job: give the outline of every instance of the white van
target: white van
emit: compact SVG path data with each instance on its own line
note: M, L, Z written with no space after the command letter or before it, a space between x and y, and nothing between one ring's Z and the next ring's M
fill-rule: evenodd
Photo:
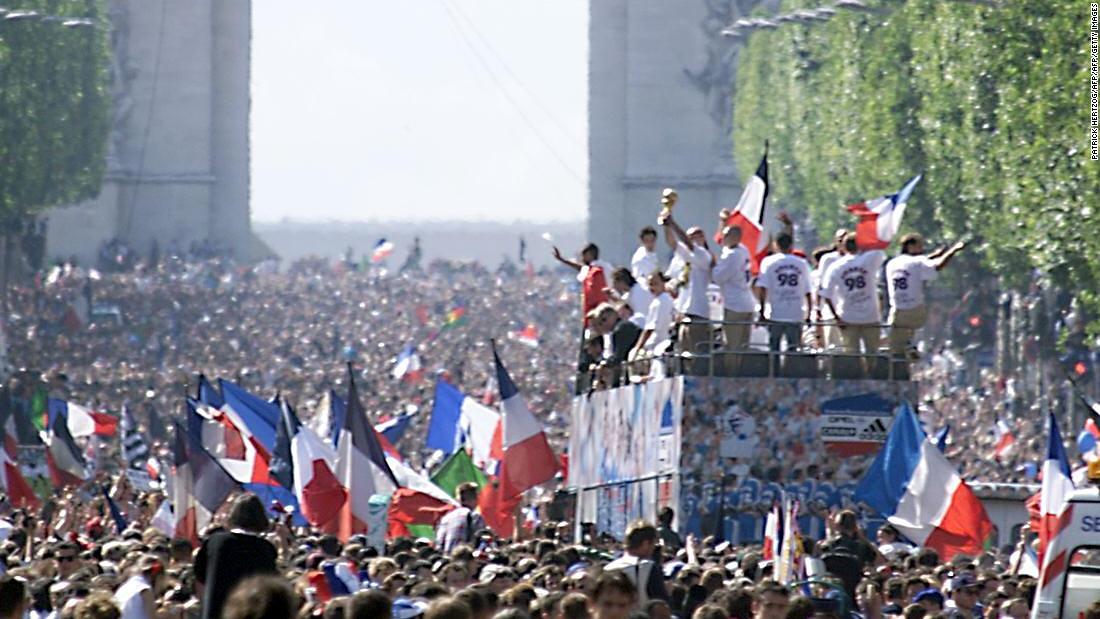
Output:
M1048 546L1047 553L1055 558L1064 552L1066 558L1047 568L1051 575L1037 593L1037 599L1032 611L1032 619L1076 619L1084 616L1085 611L1100 598L1100 485L1087 488L1078 489L1069 497L1067 509L1072 509L1071 519L1065 530ZM1100 483L1100 461L1089 465L1089 480L1095 484Z

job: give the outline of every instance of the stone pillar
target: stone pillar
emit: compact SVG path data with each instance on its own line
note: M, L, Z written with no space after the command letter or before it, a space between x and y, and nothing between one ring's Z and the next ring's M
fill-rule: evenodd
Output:
M128 62L133 74L130 95L133 100L133 111L126 119L126 140L119 153L121 168L115 179L121 185L119 209L118 236L139 253L148 253L155 239L163 249L174 242L185 249L192 241L206 238L210 225L208 210L212 182L211 169L212 0L194 0L182 3L169 0L128 0L129 31Z
M673 3L662 0L601 0L590 4L589 113L589 235L610 261L622 263L629 259L641 227L655 224L661 188L673 185L681 195L675 213L682 225L703 225L709 234L716 226L719 208L735 204L740 188L732 156L732 87L738 42L721 36L721 30L741 15L741 10L733 0L688 0Z
M147 255L155 241L163 251L173 246L186 250L193 241L211 239L227 246L238 259L249 259L253 248L249 211L249 147L251 0L110 0L113 117L107 157L108 169L100 195L87 203L54 209L49 214L47 256L53 258L75 255L86 264L94 262L99 247L112 238L120 239L140 254Z
M248 259L251 238L249 200L250 196L249 180L250 148L249 134L250 102L251 2L247 0L214 0L212 14L213 37L212 76L212 151L211 170L214 177L210 207L210 238L229 249L235 258Z

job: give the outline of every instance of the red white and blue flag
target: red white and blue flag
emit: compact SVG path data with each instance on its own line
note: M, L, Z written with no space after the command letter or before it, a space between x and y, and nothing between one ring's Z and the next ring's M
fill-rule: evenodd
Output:
M282 414L276 437L276 447L269 469L271 475L285 487L293 488L302 514L311 525L319 526L334 519L347 500L348 491L334 473L336 454L331 445L302 423L284 398L280 403Z
M519 343L532 348L537 348L540 342L539 333L537 328L534 324L529 323L520 330L508 333L510 338Z
M358 568L354 563L346 560L326 560L321 565L319 570L313 570L307 573L307 579L310 585L314 589L317 600L323 602L328 602L335 598L353 594L360 589L360 584L356 575Z
M994 446L993 457L998 460L1008 455L1012 450L1016 442L1016 439L1009 424L1003 419L998 418L994 426L995 444Z
M379 442L387 456L399 460L403 458L395 446L403 436L405 431L410 425L413 415L404 413L395 417L374 425L374 429Z
M856 238L858 246L865 249L883 249L887 247L899 230L907 203L915 187L922 177L919 173L907 183L899 192L850 205L846 209L858 217L856 228Z
M1054 414L1048 415L1048 445L1047 454L1041 468L1042 482L1039 498L1039 563L1041 567L1040 588L1044 588L1064 572L1068 558L1066 548L1056 553L1046 552L1051 544L1072 521L1072 505L1067 507L1067 501L1074 488L1068 460Z
M542 426L532 413L510 377L493 344L493 354L501 400L500 445L498 456L500 462L499 477L506 496L516 496L529 489L553 478L560 469L560 463L550 446Z
M391 255L395 248L394 244L382 237L376 244L372 252L371 261L374 263L379 263L383 261Z
M375 430L370 424L360 402L351 364L349 362L347 375L349 385L345 411L337 438L335 466L334 471L336 478L347 492L347 501L342 504L334 517L326 525L326 529L335 532L341 540L346 540L353 535L367 532L370 496L377 494L392 494L399 485L390 467Z
M993 525L981 503L938 447L925 433L909 405L905 403L901 406L885 443L856 489L853 500L864 502L880 513L905 536L919 545L935 549L943 560L948 561L957 554L975 555L982 552L985 541L992 531Z
M473 463L480 468L491 468L490 463L493 459L493 439L500 425L501 415L476 399L469 396L441 378L436 383L433 406L426 442L428 448L441 450L447 455L453 454L464 444L470 447Z
M220 409L226 406L230 407L241 422L270 454L274 449L276 430L281 414L279 405L274 401L264 399L249 392L234 383L219 378L218 383L220 387L223 403L204 402Z
M119 419L109 414L93 411L83 406L63 400L50 398L47 403L47 409L51 425L55 417L60 416L66 420L69 432L72 437L85 437L95 435L108 437L116 434Z
M398 380L402 380L408 382L415 382L420 380L423 376L421 360L415 348L412 344L406 344L404 348L400 351L396 359L392 372L393 378Z
M1085 422L1083 429L1078 435L1077 440L1077 444L1082 457L1089 461L1097 459L1100 454L1100 428L1092 418L1088 418Z
M765 152L756 171L746 184L737 204L727 220L725 225L741 227L742 235L741 243L747 248L752 260L752 270L754 274L759 272L760 261L766 256L768 247L768 236L764 231L764 225L766 201L769 191L768 180L767 144L765 142Z
M399 442L410 425L413 418L412 414L403 413L375 425L375 430L393 445Z
M87 464L69 429L64 416L51 414L49 427L41 434L46 447L47 465L52 483L56 488L79 485L88 479Z
M16 438L15 418L9 407L2 407L0 411L0 432L2 432L2 446L0 446L0 488L7 496L9 501L14 507L31 508L37 509L41 504L40 500L24 477L18 462L18 446Z
M197 424L201 445L236 482L243 484L257 483L270 484L277 483L269 474L270 455L267 451L231 407L226 406L219 410L198 402L189 401L189 428L192 423Z
M774 502L766 516L765 523L762 557L765 560L774 560L782 546L782 542L783 520L781 514L781 508L778 502Z
M175 536L190 540L194 544L198 544L199 534L210 522L213 514L238 486L234 481L202 447L195 432L176 423L171 493L170 498L174 509Z

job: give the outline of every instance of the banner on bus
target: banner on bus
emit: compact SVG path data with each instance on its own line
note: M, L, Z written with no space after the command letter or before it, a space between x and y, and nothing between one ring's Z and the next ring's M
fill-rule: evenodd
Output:
M884 441L893 422L896 402L887 399L876 393L867 393L858 395L829 400L821 404L821 416L820 437L829 452L842 456L864 455L876 452Z

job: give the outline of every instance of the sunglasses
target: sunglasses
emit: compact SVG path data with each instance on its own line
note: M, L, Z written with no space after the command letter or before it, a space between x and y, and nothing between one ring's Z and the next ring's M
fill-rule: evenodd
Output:
M60 562L71 562L76 560L78 558L74 555L68 555L62 556L58 555L57 560Z

